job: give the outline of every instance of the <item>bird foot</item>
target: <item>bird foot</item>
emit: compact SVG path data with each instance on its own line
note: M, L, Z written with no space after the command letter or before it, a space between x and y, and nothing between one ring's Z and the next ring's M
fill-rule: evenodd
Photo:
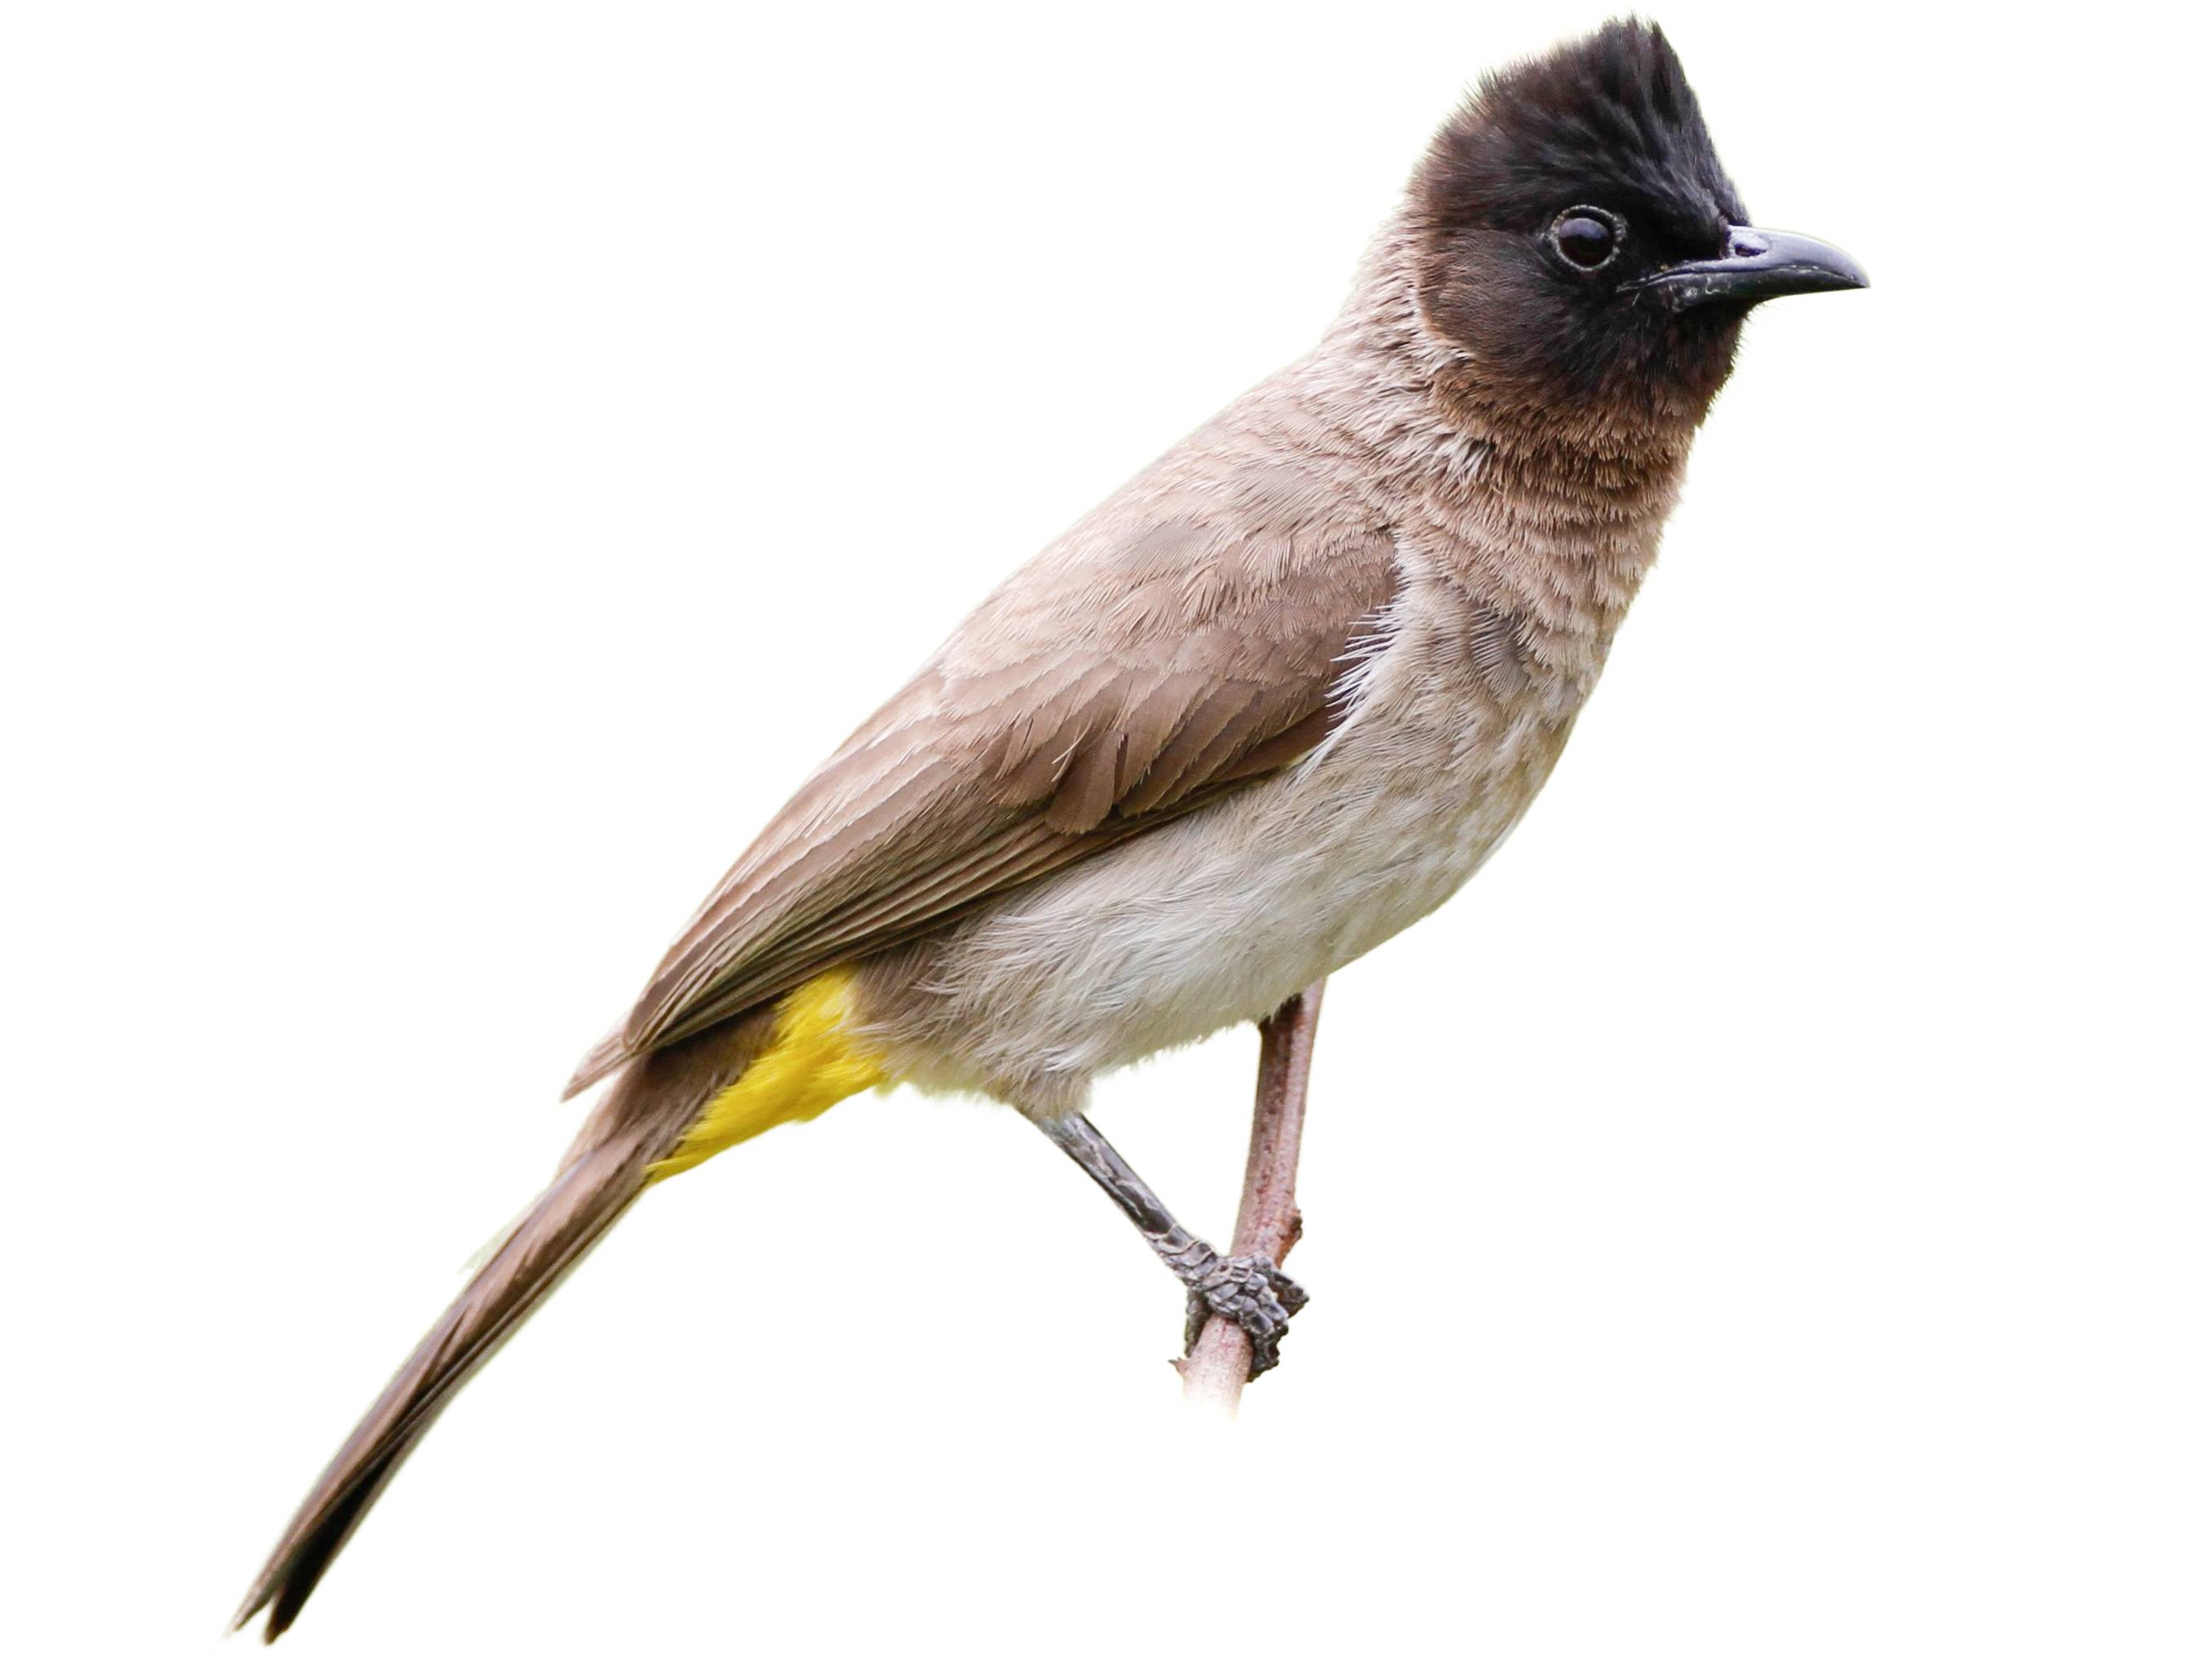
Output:
M1252 1359L1248 1381L1273 1368L1279 1361L1279 1346L1292 1316L1308 1304L1308 1293L1265 1255L1224 1257L1209 1252L1209 1259L1198 1266L1184 1279L1189 1291L1186 1326L1186 1354L1193 1348L1209 1318L1217 1315L1236 1322L1250 1338Z

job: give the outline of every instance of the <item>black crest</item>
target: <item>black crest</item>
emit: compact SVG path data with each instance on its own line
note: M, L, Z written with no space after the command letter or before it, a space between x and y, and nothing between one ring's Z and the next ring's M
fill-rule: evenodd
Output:
M1507 425L1572 426L1587 443L1693 428L1728 374L1745 306L1716 305L1680 313L1639 301L1640 282L1674 263L1719 255L1745 211L1718 158L1680 60L1656 25L1623 19L1543 56L1491 74L1441 130L1413 179L1409 206L1418 240L1419 292L1427 323L1466 354L1440 387L1474 423L1494 434ZM1571 222L1601 258L1577 263L1556 237Z
M1623 18L1548 54L1491 73L1438 135L1414 182L1419 212L1435 228L1526 231L1540 230L1566 202L1593 199L1632 210L1685 243L1703 246L1716 224L1744 222L1742 204L1719 161L1680 60L1656 24Z

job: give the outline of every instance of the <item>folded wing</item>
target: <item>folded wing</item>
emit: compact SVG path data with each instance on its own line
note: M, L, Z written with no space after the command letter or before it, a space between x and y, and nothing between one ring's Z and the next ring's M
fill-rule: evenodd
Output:
M625 1024L589 1054L568 1088L572 1095L635 1058L757 1006L834 965L919 936L987 898L1116 844L1290 764L1320 743L1340 710L1333 696L1363 638L1377 628L1395 586L1393 544L1384 527L1332 507L1318 487L1278 466L1234 474L1217 487L1157 488L1093 519L1008 582L805 784L726 876L670 951Z

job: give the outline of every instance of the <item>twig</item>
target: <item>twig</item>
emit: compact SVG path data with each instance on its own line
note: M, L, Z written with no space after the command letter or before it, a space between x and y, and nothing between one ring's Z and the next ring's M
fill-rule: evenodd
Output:
M1295 1176L1304 1116L1309 1073L1325 981L1316 981L1261 1023L1261 1049L1247 1167L1231 1255L1264 1255L1279 1266L1302 1232L1302 1221L1295 1200ZM1236 1322L1217 1316L1208 1320L1182 1369L1185 1402L1234 1416L1252 1363L1249 1336Z

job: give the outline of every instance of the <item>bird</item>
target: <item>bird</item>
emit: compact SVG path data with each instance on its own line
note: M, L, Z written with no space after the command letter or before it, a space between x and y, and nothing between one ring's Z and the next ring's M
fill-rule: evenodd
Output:
M896 1085L993 1097L1025 1116L1103 1187L1184 1287L1191 1315L1226 1316L1250 1334L1254 1376L1271 1367L1305 1293L1266 1256L1225 1256L1187 1230L1085 1115L1094 1078L1268 1012L1438 908L1511 833L1553 769L1657 550L1696 434L1731 369L1749 310L1777 296L1865 287L1862 268L1826 242L1753 226L1720 161L1680 58L1656 23L1626 18L1485 75L1433 136L1317 345L1176 445L1001 584L790 798L695 913L623 1020L584 1057L563 1097L602 1090L551 1180L392 1379L307 1495L239 1608L234 1629L266 1609L265 1640L286 1631L378 1496L451 1398L629 1208L659 1183L776 1126L811 1119L856 1092Z

